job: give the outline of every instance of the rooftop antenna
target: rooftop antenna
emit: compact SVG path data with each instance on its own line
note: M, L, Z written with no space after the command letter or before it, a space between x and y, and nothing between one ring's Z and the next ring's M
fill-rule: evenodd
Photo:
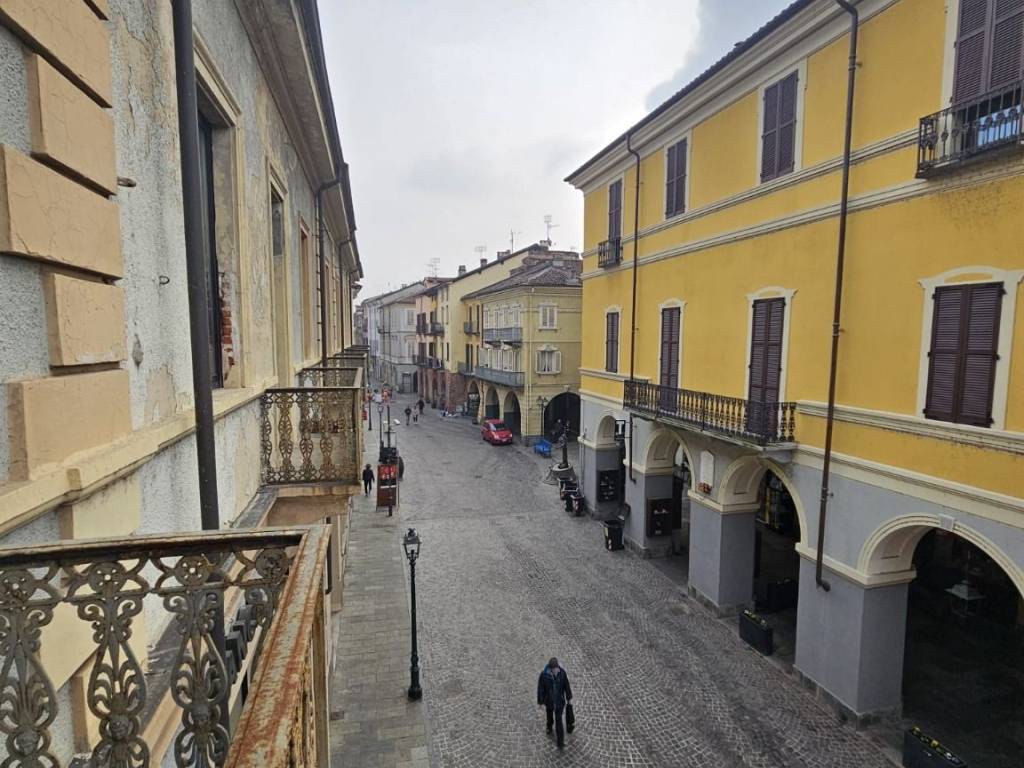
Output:
M522 231L517 231L510 227L509 233L510 237L510 253L515 251L514 242L516 236L522 234Z
M549 246L553 244L551 237L551 230L559 226L560 225L552 223L554 217L550 214L545 214L543 218L546 229L546 242Z
M439 267L440 261L440 257L433 257L428 262L428 276L437 278Z
M487 249L487 245L478 245L474 247L474 250L477 254L478 260L482 260L486 258L485 256Z

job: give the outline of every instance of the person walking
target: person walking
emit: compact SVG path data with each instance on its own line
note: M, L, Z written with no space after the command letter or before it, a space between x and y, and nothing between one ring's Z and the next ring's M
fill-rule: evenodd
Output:
M538 705L546 707L546 732L550 735L554 725L558 749L564 748L564 735L563 714L567 705L572 699L572 692L567 674L559 665L557 658L552 657L539 675L537 690L537 697Z
M424 399L423 401L422 396L417 402L417 407L419 411L419 414L422 415L424 410L425 404Z
M404 410L406 417L406 423L409 427L412 413L412 408L408 405Z
M369 463L368 462L362 472L362 477L364 488L364 495L369 495L374 483L375 478L374 473Z
M402 481L404 477L404 473L405 467L403 458L400 455L398 458L398 477L399 481Z

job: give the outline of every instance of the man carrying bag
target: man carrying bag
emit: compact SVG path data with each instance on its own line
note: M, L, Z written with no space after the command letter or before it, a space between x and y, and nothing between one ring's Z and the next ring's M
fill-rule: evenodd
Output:
M563 711L565 711L566 725L570 733L575 729L575 718L571 703L572 693L568 677L565 671L560 667L556 658L552 657L539 676L537 694L538 705L546 708L546 723L547 733L551 734L554 725L558 749L564 749Z

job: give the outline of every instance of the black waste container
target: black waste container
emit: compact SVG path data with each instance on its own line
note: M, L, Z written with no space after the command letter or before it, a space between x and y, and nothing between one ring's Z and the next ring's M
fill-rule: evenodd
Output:
M623 549L623 524L621 520L613 519L604 521L604 528L605 548L609 551L614 551Z

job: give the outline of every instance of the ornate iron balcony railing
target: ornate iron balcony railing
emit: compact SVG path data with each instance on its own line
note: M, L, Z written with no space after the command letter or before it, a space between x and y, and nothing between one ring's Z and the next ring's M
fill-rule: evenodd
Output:
M614 266L620 263L622 258L621 247L621 238L615 237L599 243L598 250L598 266L602 268L606 268Z
M417 365L425 367L429 365L429 356L422 354L417 353L415 356L415 361Z
M491 328L485 328L482 335L485 342L497 342L516 343L522 341L522 327L514 327Z
M308 367L301 370L297 377L299 387L362 387L362 367L343 367L340 363L344 361L328 358L328 367ZM337 362L337 365L330 365Z
M329 482L358 485L362 446L361 412L363 391L361 387L278 388L265 390L261 399L261 459L263 482L268 485Z
M465 334L472 335L477 335L479 331L476 324L471 321L467 321L463 323L463 330Z
M942 169L962 163L974 157L1002 148L1021 145L1024 140L1024 81L1019 81L1003 88L921 118L919 126L917 177L925 177Z
M58 615L84 623L83 634L95 646L87 679L86 704L98 727L90 766L159 766L164 758L148 735L167 728L147 728L165 697L179 710L180 726L167 751L176 766L290 767L297 752L308 756L307 764L326 765L329 759L323 581L330 532L326 526L308 528L199 533L68 542L0 550L0 729L9 766L60 766L53 740L54 725L72 720L73 712L61 711L62 698L39 657L43 646L64 636L43 631ZM131 643L136 617L161 605L171 619L163 638L172 652L139 660ZM242 702L237 719L228 711Z
M443 335L444 331L444 325L440 322L433 321L429 323L428 334L431 335Z
M439 358L433 357L429 357L429 367L435 370L439 370L443 368L443 362Z
M476 366L473 371L476 378L495 383L513 387L524 387L524 373L495 369L483 366Z
M458 362L458 373L466 375L473 375L474 371L474 367L470 364L465 362Z
M790 402L761 403L709 393L660 386L647 382L628 380L624 382L624 408L663 421L737 438L761 445L794 441L796 403Z

